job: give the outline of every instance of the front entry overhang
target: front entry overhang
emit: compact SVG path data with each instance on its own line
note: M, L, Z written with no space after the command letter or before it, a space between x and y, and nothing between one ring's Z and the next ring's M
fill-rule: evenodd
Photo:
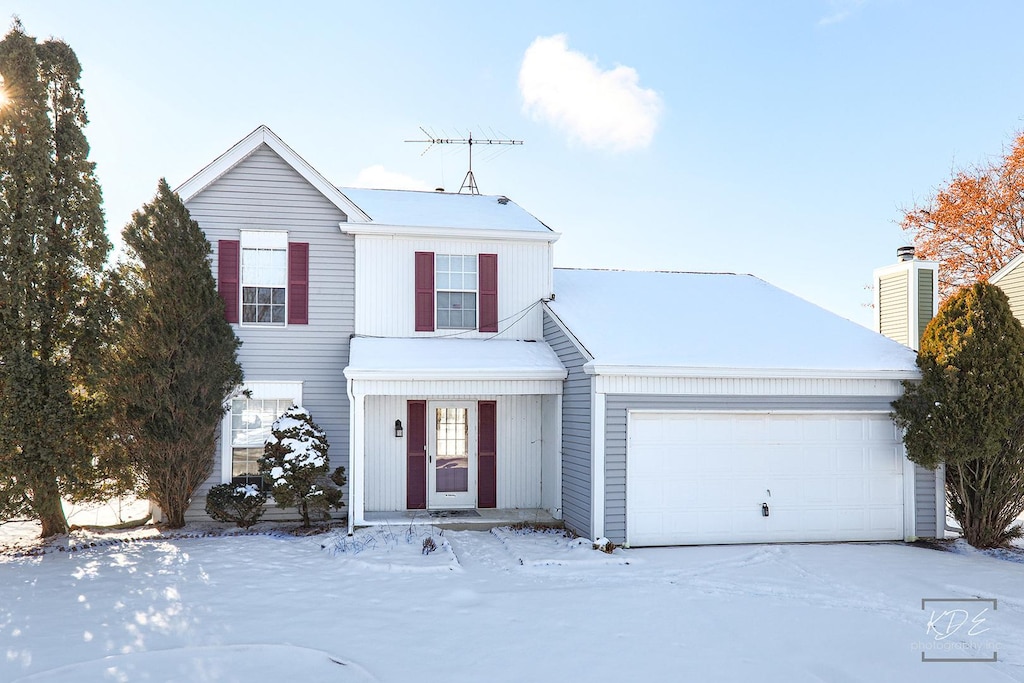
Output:
M430 399L440 398L515 395L561 395L563 382L568 374L556 355L545 342L495 339L387 338L354 337L351 341L349 366L345 370L350 408L349 481L350 516L349 531L363 522L365 481L365 413L367 396L400 396Z

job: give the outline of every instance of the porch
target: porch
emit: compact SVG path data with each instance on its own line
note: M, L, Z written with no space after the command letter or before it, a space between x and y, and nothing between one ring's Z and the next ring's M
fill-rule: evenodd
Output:
M350 399L350 492L353 526L381 523L454 525L464 528L485 528L522 521L554 522L561 512L561 391L565 370L544 342L431 339L378 339L356 338L352 341L349 367L345 371Z
M562 521L553 517L549 511L542 508L514 509L476 509L442 510L413 510L382 512L364 512L364 526L384 525L389 526L431 526L455 530L482 530L520 523L527 523L545 527L562 527Z

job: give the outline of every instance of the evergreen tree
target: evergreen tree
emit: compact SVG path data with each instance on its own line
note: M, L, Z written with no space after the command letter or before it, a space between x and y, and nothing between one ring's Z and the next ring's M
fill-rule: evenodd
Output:
M1000 546L1021 535L1021 527L1012 523L1024 509L1024 329L1012 313L1006 295L998 288L985 282L961 289L949 298L925 330L917 362L922 374L921 382L904 382L905 394L893 404L895 421L906 430L904 438L910 460L931 469L944 462L946 470L946 490L950 508L970 544L983 548Z
M0 44L0 71L4 96L0 102L0 515L29 515L41 520L43 537L69 530L60 497L87 493L94 482L93 453L99 434L99 403L95 389L107 309L101 281L109 244L105 234L100 192L84 131L87 120L79 79L81 67L71 47L56 39L38 43L17 20Z
M136 213L123 232L128 258L119 266L114 287L118 329L109 393L115 413L115 429L145 493L160 506L170 527L184 526L184 515L196 488L211 474L218 431L229 397L244 380L236 354L240 343L224 317L224 307L210 269L211 245L178 196L161 179L155 199Z
M342 508L342 491L333 485L344 486L346 479L343 467L339 467L328 477L328 456L329 444L324 433L304 408L293 405L273 423L260 463L261 474L270 482L276 506L283 508L298 507L305 528L310 526L312 516L324 520L329 518L331 508Z

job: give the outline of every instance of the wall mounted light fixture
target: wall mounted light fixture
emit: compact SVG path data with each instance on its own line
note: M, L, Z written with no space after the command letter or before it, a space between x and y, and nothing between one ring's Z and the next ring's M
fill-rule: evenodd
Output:
M402 438L404 433L402 424L401 420L395 420L395 436L398 438Z

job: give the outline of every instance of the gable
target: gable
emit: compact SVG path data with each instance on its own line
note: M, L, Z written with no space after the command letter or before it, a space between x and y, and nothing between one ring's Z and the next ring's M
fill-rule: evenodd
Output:
M1024 265L1024 253L1013 259L989 279L990 283L998 286L1008 297L1011 309L1016 318L1024 323Z
M186 202L189 209L195 216L202 216L201 224L205 225L210 222L231 222L237 225L248 225L268 227L281 222L284 229L298 214L310 219L326 219L336 224L347 219L346 214L339 209L305 178L268 146L262 144Z
M255 130L193 176L175 190L186 204L205 191L211 185L233 170L262 147L266 147L296 173L304 179L345 216L344 221L364 221L369 220L368 216L332 185L317 171L297 154L267 127L262 125Z

